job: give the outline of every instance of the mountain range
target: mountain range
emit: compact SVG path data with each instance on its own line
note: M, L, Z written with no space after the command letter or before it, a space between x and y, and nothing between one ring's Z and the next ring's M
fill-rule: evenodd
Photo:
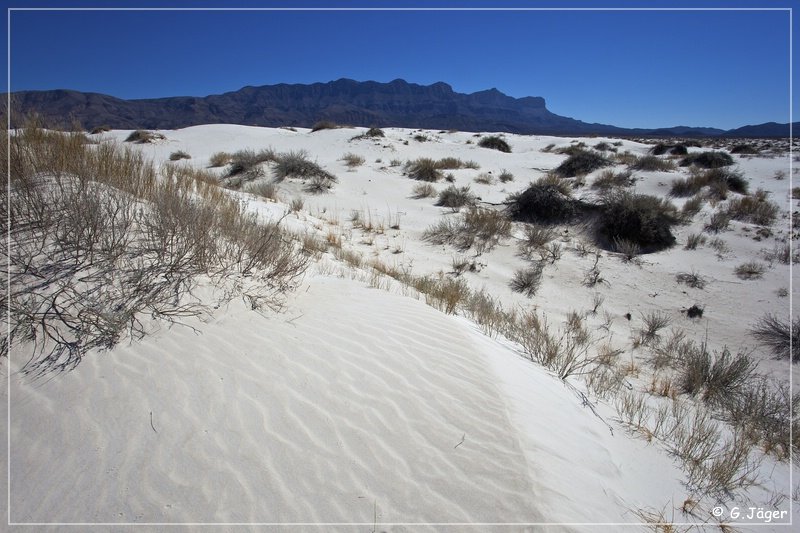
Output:
M236 91L202 97L175 97L125 100L108 95L67 90L23 91L12 93L12 126L18 126L23 117L33 112L41 116L45 123L54 127L69 127L76 122L87 129L103 126L119 129L174 129L202 124L225 123L270 127L285 126L310 127L322 120L355 126L398 127L471 131L497 131L526 134L571 135L662 136L789 137L789 124L768 123L729 130L680 126L669 128L623 128L605 124L589 123L549 112L543 97L513 98L494 88L469 94L455 92L450 85L440 82L425 86L398 79L387 83L342 79L326 83L248 86Z

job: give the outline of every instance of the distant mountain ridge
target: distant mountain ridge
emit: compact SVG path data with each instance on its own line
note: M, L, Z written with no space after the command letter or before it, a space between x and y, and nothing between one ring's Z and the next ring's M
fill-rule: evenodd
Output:
M551 113L542 97L513 98L494 88L468 94L454 92L450 85L440 82L425 86L398 79L387 83L341 79L327 83L266 85L258 87L248 86L236 91L202 97L178 97L126 100L107 95L68 90L26 91L12 93L12 125L17 126L16 120L32 112L38 113L48 125L69 127L74 120L88 129L103 125L118 129L173 129L202 124L227 123L269 127L286 126L309 127L321 120L356 126L398 127L471 131L498 131L526 134L574 135L691 136L789 137L789 124L768 123L729 130L680 126L671 128L621 128L612 125L589 123Z

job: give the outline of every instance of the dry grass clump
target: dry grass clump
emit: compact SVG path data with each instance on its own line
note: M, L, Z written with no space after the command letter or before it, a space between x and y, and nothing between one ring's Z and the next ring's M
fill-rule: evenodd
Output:
M755 261L751 261L740 264L736 267L734 271L737 277L744 280L760 279L766 271L766 266L762 263Z
M681 272L676 275L676 279L679 283L683 283L693 288L703 289L705 287L706 283L705 279L697 272L694 269L690 272Z
M520 244L520 252L525 256L530 256L532 252L541 248L557 237L557 233L553 228L534 224L530 224L523 227L524 236Z
M734 399L744 390L753 374L756 365L746 353L740 352L733 356L729 349L725 348L715 357L710 354L705 345L696 345L685 353L680 363L677 383L681 392L699 396L701 400L714 406L723 406Z
M476 183L486 185L491 185L495 183L495 180L491 173L484 172L475 177L474 180Z
M145 130L134 130L125 140L125 142L130 142L140 144L153 143L165 140L166 138L164 135L156 132Z
M563 177L570 177L587 175L593 171L611 165L611 161L594 151L578 150L571 155L554 170L555 173Z
M722 199L726 198L729 190L741 194L747 194L748 188L748 182L740 172L722 168L714 168L706 171L693 170L688 178L677 179L673 180L670 191L670 195L676 197L685 197L697 194L703 189L707 188L707 195L713 198Z
M435 206L448 207L457 210L468 205L473 205L476 201L476 197L472 192L469 186L459 187L461 188L451 185L439 192L438 199Z
M277 189L276 184L269 182L252 183L245 191L249 193L258 196L274 200L277 199Z
M534 263L534 266L527 268L515 271L511 281L510 286L513 291L522 293L529 297L534 296L540 287L544 268L544 261Z
M413 187L411 197L415 199L420 199L437 196L437 192L436 188L430 183L419 183Z
M423 239L436 244L451 244L461 251L474 247L478 253L489 251L497 245L501 239L508 238L511 232L511 222L500 213L490 209L474 207L470 207L463 215L457 218L444 219L428 228L423 234Z
M504 169L503 169L500 174L499 173L498 180L502 183L506 183L510 182L514 180L514 175L510 172Z
M507 141L502 138L498 136L488 136L486 137L482 137L478 144L480 147L492 149L507 153L511 153L511 148Z
M107 125L102 125L94 127L90 130L90 134L94 135L106 132L111 131L111 127Z
M305 151L302 150L298 151L292 151L276 155L273 171L276 180L280 181L289 178L307 179L320 183L330 188L330 184L337 182L337 178L325 170L315 162L311 161Z
M435 160L428 158L420 158L406 163L405 170L410 178L421 181L434 182L439 181L443 176Z
M643 171L671 171L676 169L676 166L674 162L668 159L662 159L654 155L645 155L638 158L631 166L631 169Z
M372 127L365 132L359 135L354 136L351 140L368 139L372 138L373 139L386 137L384 132L381 128Z
M522 313L513 325L509 333L509 337L520 345L527 356L533 361L554 372L559 378L563 380L572 375L577 375L587 373L592 365L594 360L587 354L593 341L582 319L575 313L570 315L562 328L557 331L552 331L544 314L540 315L534 311Z
M606 192L616 188L630 187L635 183L636 179L632 175L630 171L616 172L612 170L606 170L597 176L592 183L591 188L600 190L602 192Z
M352 169L362 165L365 163L365 158L357 154L351 153L347 153L342 156L341 160L343 161L348 168Z
M728 203L726 211L729 217L735 220L766 226L772 225L775 221L780 210L778 205L768 200L766 191L758 190L754 196L746 196L739 198L732 199Z
M226 187L238 189L244 184L266 176L262 163L274 161L276 157L275 153L271 149L267 149L257 152L248 149L238 151L230 156L230 161L228 170L226 174L222 179Z
M220 167L229 164L232 159L231 155L225 152L216 152L210 157L209 162L209 167Z
M642 315L642 320L643 324L639 331L639 339L641 344L647 346L656 343L660 340L659 332L670 324L671 320L667 314L657 311L653 311Z
M311 129L311 133L315 132L328 129L337 129L341 127L334 122L329 120L320 120L313 125Z
M200 275L210 280L230 297L242 296L254 307L280 304L280 294L293 286L308 262L277 223L264 223L242 209L241 205L211 184L214 177L186 166L168 165L158 171L141 153L109 143L88 148L71 136L31 126L9 137L11 242L11 291L8 297L11 335L0 344L4 353L17 344L29 346L32 354L23 371L41 373L75 368L89 349L109 349L124 337L139 338L147 332L145 322L151 318L174 322L206 311L190 294Z
M767 348L776 359L787 359L791 357L793 363L800 362L800 317L795 318L790 325L788 321L784 321L772 314L765 314L749 332L756 339L761 346Z
M683 249L690 250L695 250L699 244L700 245L705 244L706 240L705 236L701 234L688 234L687 237L687 242Z
M171 161L176 161L184 159L191 159L191 157L188 153L184 151L178 150L179 151L172 152L169 157L170 162Z

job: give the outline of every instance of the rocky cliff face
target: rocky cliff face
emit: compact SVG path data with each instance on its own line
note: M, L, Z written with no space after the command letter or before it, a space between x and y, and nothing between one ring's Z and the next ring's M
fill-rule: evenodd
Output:
M88 129L102 125L118 129L172 129L201 124L228 123L261 126L290 126L309 127L322 119L355 126L399 127L472 131L500 131L529 134L577 135L600 134L614 135L707 136L726 134L723 130L704 128L625 129L603 124L592 124L550 113L541 97L513 98L495 89L466 94L454 92L451 86L442 82L424 86L398 79L388 83L341 79L327 83L301 84L282 84L256 87L248 86L237 91L203 97L176 97L153 99L125 100L106 95L66 90L16 92L12 94L12 125L17 126L26 114L36 112L51 126L69 127L75 122ZM788 130L787 126L769 128L767 133L760 134L759 126L733 133L768 136Z

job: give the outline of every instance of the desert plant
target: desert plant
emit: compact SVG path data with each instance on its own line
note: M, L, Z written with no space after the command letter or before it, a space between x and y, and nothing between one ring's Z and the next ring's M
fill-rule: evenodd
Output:
M513 291L522 293L529 297L534 296L540 287L544 268L544 261L537 262L531 267L515 271L514 275L509 285Z
M652 196L622 192L616 192L605 197L599 219L599 233L612 243L616 240L625 240L639 245L644 253L663 249L673 245L676 240L671 231L671 227L679 222L680 218L674 206L666 200Z
M439 192L438 199L435 205L443 207L448 207L457 210L465 206L475 204L476 198L469 187L470 186L459 187L461 188L451 185Z
M751 155L758 154L758 150L751 145L747 144L738 144L731 147L730 152L732 154Z
M421 181L436 182L442 178L442 174L437 166L437 162L429 158L420 158L413 161L409 161L406 165L406 171L410 178Z
M705 200L699 195L695 195L684 203L684 204L681 208L681 215L684 222L687 223L691 222L692 218L699 213L702 209L703 204Z
M209 159L209 167L220 167L228 164L231 160L232 156L225 152L215 152Z
M596 152L590 151L580 150L571 155L554 170L555 173L564 177L569 177L585 175L595 170L611 165L611 161Z
M750 261L741 264L736 267L734 271L737 277L744 280L760 279L766 270L765 264L755 261Z
M499 175L498 178L501 183L507 183L514 180L514 177L512 173L504 169L503 169Z
M668 315L664 313L656 311L653 311L646 314L642 314L643 327L639 329L639 337L642 345L650 345L660 339L659 332L670 324L670 319Z
M570 222L578 213L577 204L569 194L569 188L557 184L553 184L551 180L541 179L527 187L523 192L510 196L507 202L510 215L512 219L524 222L557 223Z
M364 157L357 154L351 153L347 153L342 156L341 160L342 160L348 168L352 169L362 165L365 161Z
M277 188L274 183L266 182L260 182L262 183L252 184L247 188L246 192L259 196L266 198L272 199L276 199L277 195Z
M676 279L678 283L683 283L693 288L703 289L706 283L705 279L697 272L694 269L690 272L681 272L676 275Z
M90 130L90 134L98 134L106 132L111 131L111 127L107 125L101 125L96 127L95 127Z
M163 134L146 130L134 130L125 140L125 142L131 142L139 144L153 143L167 139Z
M329 120L320 120L313 125L311 129L311 133L315 132L328 129L336 129L341 127L334 122Z
M413 187L411 197L415 199L419 199L431 197L436 196L437 192L435 187L429 183L419 183Z
M478 146L491 149L497 150L506 153L510 153L511 149L510 145L502 138L498 136L488 136L483 138L478 142Z
M474 178L474 181L479 184L490 185L494 184L494 177L489 173L482 173Z
M598 189L601 191L608 191L614 188L621 187L629 187L635 183L635 178L633 178L631 172L627 171L615 173L613 170L606 170L599 174L592 183L591 187L594 189Z
M459 220L445 219L428 228L423 234L423 239L427 240L436 244L452 244L462 251L474 247L478 253L491 250L502 239L510 236L511 222L500 213L490 209L470 207Z
M760 345L768 349L776 359L787 359L791 357L793 363L800 362L800 317L796 317L791 323L791 328L788 321L784 321L774 314L768 313L762 317L750 331L751 335L757 340Z
M684 248L687 250L696 250L697 246L706 243L706 237L701 234L687 234L687 240L686 244Z
M704 227L705 230L711 233L718 233L728 228L731 218L729 213L725 210L718 210L711 214L708 222Z
M633 169L643 171L671 171L677 169L673 161L666 159L662 159L654 155L645 155L638 158L636 162L630 167Z
M737 397L747 385L755 369L755 364L745 352L739 352L734 356L726 347L716 357L712 357L704 343L688 351L681 362L678 378L678 386L682 392L698 396L705 402L715 407L720 407L736 401Z
M637 256L641 254L641 248L638 243L630 241L626 239L615 237L612 244L614 252L619 253L625 262L633 261Z
M336 177L326 171L316 163L308 159L307 152L302 151L292 151L277 155L273 171L275 179L279 181L288 178L293 178L310 179L329 189L331 184L337 181Z
M685 166L693 165L709 169L714 168L718 168L735 164L732 158L728 153L716 151L705 151L688 154L681 160L680 165Z
M179 151L172 152L169 157L170 162L171 161L176 161L184 159L191 159L191 157L188 153L184 151L178 150Z
M520 250L523 255L529 256L535 250L543 247L557 236L556 231L552 228L534 224L530 224L523 227L524 236L520 244Z
M779 212L779 206L766 198L766 194L761 191L754 196L746 196L730 200L726 210L731 219L767 226L773 224Z

